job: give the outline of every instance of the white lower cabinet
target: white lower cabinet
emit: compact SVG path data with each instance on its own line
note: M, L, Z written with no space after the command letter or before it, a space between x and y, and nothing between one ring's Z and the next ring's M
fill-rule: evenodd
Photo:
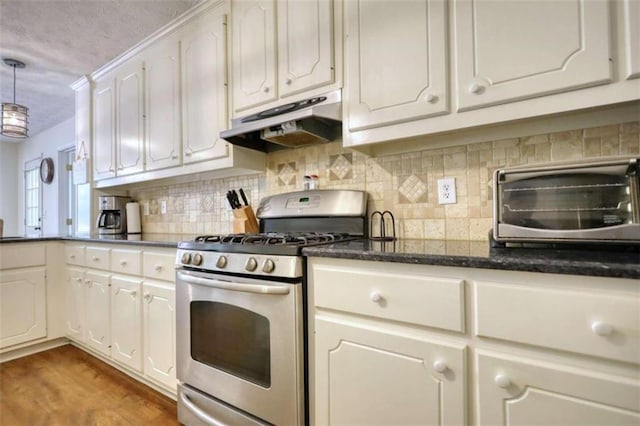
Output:
M354 321L344 322L316 317L315 325L316 337L315 359L316 365L316 425L465 425L464 405L465 397L464 375L465 348L431 342L417 337L409 337L385 331L361 327Z
M640 425L640 384L636 378L618 376L557 364L486 352L478 352L477 358L478 372L478 400L479 424L516 426L533 425Z
M85 343L93 349L98 351L105 355L109 356L111 352L110 327L110 293L109 289L110 283L110 274L96 271L87 271L85 282L86 286L85 293L86 330Z
M176 394L177 384L176 375L175 324L173 270L173 261L175 257L175 249L158 249L148 250L144 247L131 246L126 249L113 249L108 245L94 245L85 247L74 247L73 263L68 263L67 271L66 296L66 335L75 342L104 356L105 360L125 369L135 378L151 383L172 394ZM82 257L93 267L97 264L101 265L102 271L82 267ZM103 261L94 261L92 257L97 257Z
M144 354L144 374L149 377L173 389L177 387L176 370L175 329L175 288L172 284L144 281L143 286L143 330L144 342L143 346Z
M637 280L438 266L310 257L308 261L309 304L310 414L311 425L462 425L493 426L640 425L640 291Z
M22 269L0 271L0 349L47 336L46 299L46 288L45 267Z
M114 276L111 279L111 315L110 319L111 331L111 355L113 359L138 371L142 372L142 331L141 298L142 280L134 277Z

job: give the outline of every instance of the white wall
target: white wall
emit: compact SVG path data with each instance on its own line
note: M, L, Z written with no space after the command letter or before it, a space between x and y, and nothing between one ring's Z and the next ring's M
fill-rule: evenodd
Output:
M4 227L3 236L15 236L19 235L18 219L18 210L16 206L18 198L18 179L19 175L18 158L18 151L19 143L0 142L0 218L4 220Z
M25 162L42 157L51 157L54 162L54 180L49 184L43 184L43 217L42 226L44 235L56 235L60 232L59 227L58 177L60 172L59 168L58 151L62 149L74 146L75 134L75 118L71 118L36 135L31 137L19 144L18 167L18 198L17 206L19 227L18 231L20 235L24 234L24 185L23 172Z

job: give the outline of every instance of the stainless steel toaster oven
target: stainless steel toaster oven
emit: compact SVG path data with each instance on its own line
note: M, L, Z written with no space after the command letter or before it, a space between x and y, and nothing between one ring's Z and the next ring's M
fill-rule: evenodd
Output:
M516 242L569 242L631 244L640 244L640 158L601 160L596 162L523 167L510 169L498 169L494 174L494 212L492 237L497 243Z

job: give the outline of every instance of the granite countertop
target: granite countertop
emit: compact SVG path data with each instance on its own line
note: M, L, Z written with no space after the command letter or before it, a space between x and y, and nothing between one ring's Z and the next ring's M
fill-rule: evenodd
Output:
M35 237L8 237L0 238L0 244L5 243L27 242L50 241L62 240L67 241L78 241L98 243L107 243L135 245L142 245L160 247L177 248L178 242L188 240L193 240L196 235L188 234L171 234L149 233L141 234L127 234L109 235L87 234L82 234L71 236L66 236L54 235Z
M304 248L302 253L308 256L404 263L444 266L523 271L594 276L629 278L636 279L640 278L640 251L631 252L587 249L581 250L558 248L526 248L518 247L491 249L486 241L452 241L407 239L390 242L359 240Z

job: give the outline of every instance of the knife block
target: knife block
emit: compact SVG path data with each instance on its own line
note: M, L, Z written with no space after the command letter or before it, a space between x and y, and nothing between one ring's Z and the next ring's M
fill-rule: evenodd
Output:
M258 222L251 206L246 206L231 210L234 216L233 225L233 233L249 233L253 234L259 232L259 227Z

